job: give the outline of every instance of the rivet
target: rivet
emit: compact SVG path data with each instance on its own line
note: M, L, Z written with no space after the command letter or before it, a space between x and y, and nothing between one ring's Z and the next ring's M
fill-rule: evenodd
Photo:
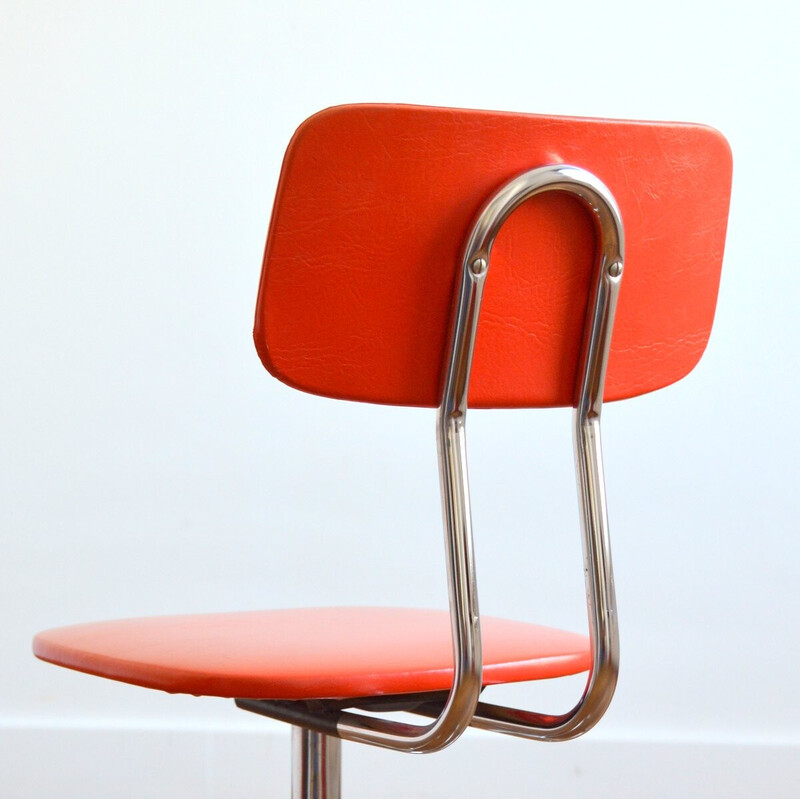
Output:
M487 268L487 261L484 257L479 257L470 262L470 270L474 275L479 276L485 273Z

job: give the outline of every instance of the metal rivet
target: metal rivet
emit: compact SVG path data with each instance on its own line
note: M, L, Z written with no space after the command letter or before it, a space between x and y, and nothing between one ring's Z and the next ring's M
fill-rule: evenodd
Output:
M622 272L622 263L618 261L613 261L608 267L608 273L611 277L616 278L620 276Z
M477 276L484 274L487 268L487 261L484 257L479 257L470 262L470 269L473 274Z

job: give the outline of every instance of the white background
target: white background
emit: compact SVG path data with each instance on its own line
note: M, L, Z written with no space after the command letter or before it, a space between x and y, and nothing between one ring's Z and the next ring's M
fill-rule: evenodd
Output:
M38 629L99 618L301 605L365 603L444 606L433 412L360 406L301 395L272 380L258 363L250 334L264 238L283 151L296 125L322 107L348 102L398 102L545 113L706 122L727 135L734 153L734 190L716 326L703 362L688 379L660 393L605 408L604 436L622 639L622 670L616 699L602 724L582 742L553 747L470 733L447 753L423 759L346 746L344 789L347 794L533 795L796 794L800 789L797 665L800 660L797 425L800 271L797 264L799 4L664 3L1 3L0 10L0 307L3 386L0 402L3 549L0 561L0 794L275 794L288 791L288 738L282 726L239 712L228 702L166 696L53 668L30 656L30 638ZM580 630L585 627L568 413L472 413L470 445L482 610ZM523 696L562 711L579 684Z

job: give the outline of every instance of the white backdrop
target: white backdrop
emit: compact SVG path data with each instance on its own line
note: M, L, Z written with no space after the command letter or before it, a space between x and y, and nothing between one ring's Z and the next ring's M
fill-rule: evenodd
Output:
M616 700L603 723L583 741L554 748L471 733L443 755L420 758L345 747L344 791L351 795L794 795L800 790L798 541L797 420L800 273L795 246L800 5L719 3L664 3L7 3L0 4L0 266L3 282L2 505L0 727L0 794L280 795L288 790L288 740L282 726L238 712L229 702L166 696L53 668L30 657L30 638L37 629L99 618L337 603L444 605L433 412L341 404L295 393L270 378L257 362L250 335L261 254L283 150L295 127L313 111L343 102L398 102L563 114L706 122L726 133L734 153L734 195L715 331L697 372L675 387L604 411L606 462L622 633L622 671ZM472 414L470 444L482 610L580 630L585 627L568 413ZM561 710L580 686L522 690L523 699Z

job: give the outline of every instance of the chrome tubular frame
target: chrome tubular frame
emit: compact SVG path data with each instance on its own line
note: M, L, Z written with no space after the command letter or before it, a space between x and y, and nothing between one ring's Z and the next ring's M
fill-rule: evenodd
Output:
M607 519L600 433L600 420L607 363L624 258L624 234L620 213L611 192L594 175L575 166L557 165L532 170L511 181L490 200L481 213L465 248L462 283L445 390L439 413L440 446L448 454L441 460L445 499L453 505L452 515L469 527L469 501L464 444L469 376L483 287L488 270L491 247L502 224L521 203L539 193L554 190L576 194L592 212L600 234L600 253L588 306L574 420L574 446L581 519L592 659L590 676L582 698L570 712L562 715L547 715L479 703L471 724L476 727L529 738L552 741L571 739L592 728L607 709L616 686L619 654L616 606Z
M617 617L608 532L600 436L600 412L615 309L622 275L624 243L621 216L610 191L593 174L571 165L552 165L525 172L501 188L482 209L468 239L462 261L462 275L442 400L438 413L437 432L454 662L454 681L444 704L422 704L416 712L437 717L427 726L412 725L317 704L287 701L237 700L239 707L333 736L408 752L432 752L451 744L469 725L528 738L557 741L573 738L589 730L605 712L615 689L618 665ZM600 235L600 250L588 306L575 409L574 442L583 542L592 660L590 675L582 698L570 712L562 715L548 715L479 703L482 667L480 620L473 553L465 432L469 380L483 290L495 237L510 214L525 201L546 191L564 191L580 198L592 214Z

